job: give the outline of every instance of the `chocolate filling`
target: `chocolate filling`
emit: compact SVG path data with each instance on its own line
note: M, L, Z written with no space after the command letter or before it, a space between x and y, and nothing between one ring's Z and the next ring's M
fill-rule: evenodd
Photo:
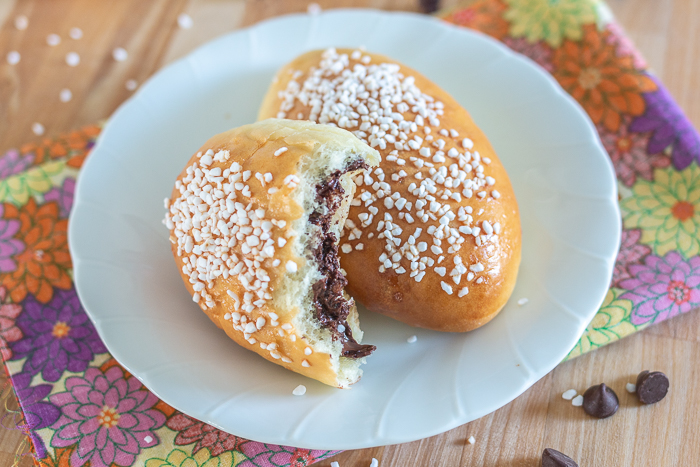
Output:
M316 316L322 327L330 329L334 339L340 339L343 344L342 355L349 358L361 358L369 355L377 348L372 345L361 345L353 338L352 331L347 321L350 310L351 302L344 297L343 291L347 283L345 276L341 273L338 256L337 238L330 230L331 219L340 206L344 192L340 182L340 177L345 173L367 167L366 163L360 159L349 164L344 171L335 171L325 182L316 185L317 199L326 208L324 213L316 211L309 218L310 222L320 227L322 232L320 236L318 245L313 252L314 258L319 265L319 271L324 277L316 282L312 287L314 298L313 302L316 312Z

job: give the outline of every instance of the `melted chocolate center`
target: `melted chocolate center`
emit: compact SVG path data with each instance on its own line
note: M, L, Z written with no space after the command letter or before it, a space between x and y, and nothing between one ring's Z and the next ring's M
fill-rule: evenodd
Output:
M341 272L338 256L338 239L330 230L331 219L341 204L344 191L340 182L340 177L345 173L367 167L363 160L358 160L348 165L344 171L336 171L324 182L316 186L317 198L326 208L326 213L314 212L310 217L310 222L319 226L322 232L320 236L318 245L313 252L315 259L319 265L319 271L324 277L311 286L315 297L313 303L316 312L316 316L322 327L330 329L334 339L340 339L343 344L342 356L353 358L361 358L370 354L377 348L372 345L361 345L354 339L347 319L352 303L344 297L343 291L348 282Z

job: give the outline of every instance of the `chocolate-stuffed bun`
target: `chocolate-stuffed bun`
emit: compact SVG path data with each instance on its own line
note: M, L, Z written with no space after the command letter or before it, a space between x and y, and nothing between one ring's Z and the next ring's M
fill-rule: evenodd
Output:
M375 347L363 344L355 302L343 291L347 282L339 263L338 242L355 190L354 176L379 164L379 154L347 131L309 122L270 119L213 136L192 158L178 177L170 199L166 199L166 225L169 229L173 253L184 282L193 299L214 323L238 344L277 364L332 386L346 388L361 378L361 362Z

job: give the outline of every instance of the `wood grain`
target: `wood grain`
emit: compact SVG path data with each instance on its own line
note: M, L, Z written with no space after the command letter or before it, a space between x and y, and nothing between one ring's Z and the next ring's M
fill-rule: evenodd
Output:
M0 374L0 411L0 465L5 466L15 465L18 467L29 467L33 465L32 458L27 453L29 449L28 439L24 433L17 427L21 422L21 417L17 414L18 406L3 367L3 371Z
M124 86L128 78L142 82L160 67L176 26L176 16L187 2L183 0L96 2L89 0L31 0L18 2L10 18L23 14L28 17L30 26L24 31L16 30L9 20L0 31L0 41L4 58L8 50L21 51L21 61L15 66L7 65L4 59L0 67L0 147L5 149L38 139L31 131L32 123L38 122L44 125L48 137L106 118L131 94ZM123 62L116 62L111 55L115 47L123 47L129 51L129 58ZM72 68L65 65L65 55L70 52L77 52L81 58L79 66ZM53 48L46 45L46 35L56 32L62 39L61 43ZM69 29L78 25L83 31L84 37L78 41L68 38ZM58 99L62 88L72 89L73 99L65 104Z
M378 458L381 467L432 466L468 466L535 467L545 446L570 454L582 466L657 466L700 465L700 401L695 394L700 378L700 313L695 312L670 320L600 350L561 365L510 404L492 414L438 436L406 444L346 452L317 465L327 467L333 459L343 467L369 466L372 458ZM276 15L307 10L308 0L121 0L117 2L98 2L91 0L0 0L0 151L40 138L31 132L32 122L42 122L48 137L108 117L131 92L124 87L129 78L140 83L165 64L180 57L213 37ZM609 5L634 42L696 126L700 123L700 0L609 0ZM561 393L573 387L582 393L589 385L607 382L620 396L621 411L609 420L593 420L561 398ZM650 368L666 372L671 380L671 394L655 406L642 406L625 391L625 383L633 381L639 371ZM419 0L317 0L321 7L363 7L419 11ZM10 465L25 438L21 431L0 429L0 465ZM193 29L179 29L175 18L184 11L194 19ZM20 51L22 58L18 66L8 66L3 58L10 49ZM81 65L70 69L63 59L70 50L81 54ZM115 62L110 55L115 47L124 47L130 54L125 62ZM18 31L13 24L15 16L25 14L31 22L25 31ZM58 33L63 39L58 47L47 47L45 40L48 33ZM83 29L85 37L77 42L68 37L68 30L75 25ZM71 88L74 98L63 104L58 98L61 88ZM18 463L23 467L33 464L27 456ZM456 4L460 0L444 0L445 7ZM476 444L466 442L473 435ZM6 413L0 406L0 418Z

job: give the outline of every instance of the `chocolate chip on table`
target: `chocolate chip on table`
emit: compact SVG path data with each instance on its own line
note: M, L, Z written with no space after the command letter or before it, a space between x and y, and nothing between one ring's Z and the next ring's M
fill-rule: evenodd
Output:
M643 371L638 376L636 384L636 390L639 400L645 404L652 404L661 401L667 394L669 387L669 379L664 373L657 371L653 372Z
M543 452L542 457L542 467L578 467L578 464L572 459L564 454L560 452L550 448L546 448Z
M603 384L591 386L583 395L584 400L583 405L585 412L594 417L601 418L606 418L611 416L616 413L619 408L619 401L615 392L603 383Z
M425 13L432 13L436 11L439 7L440 0L420 0L420 3L422 8Z

